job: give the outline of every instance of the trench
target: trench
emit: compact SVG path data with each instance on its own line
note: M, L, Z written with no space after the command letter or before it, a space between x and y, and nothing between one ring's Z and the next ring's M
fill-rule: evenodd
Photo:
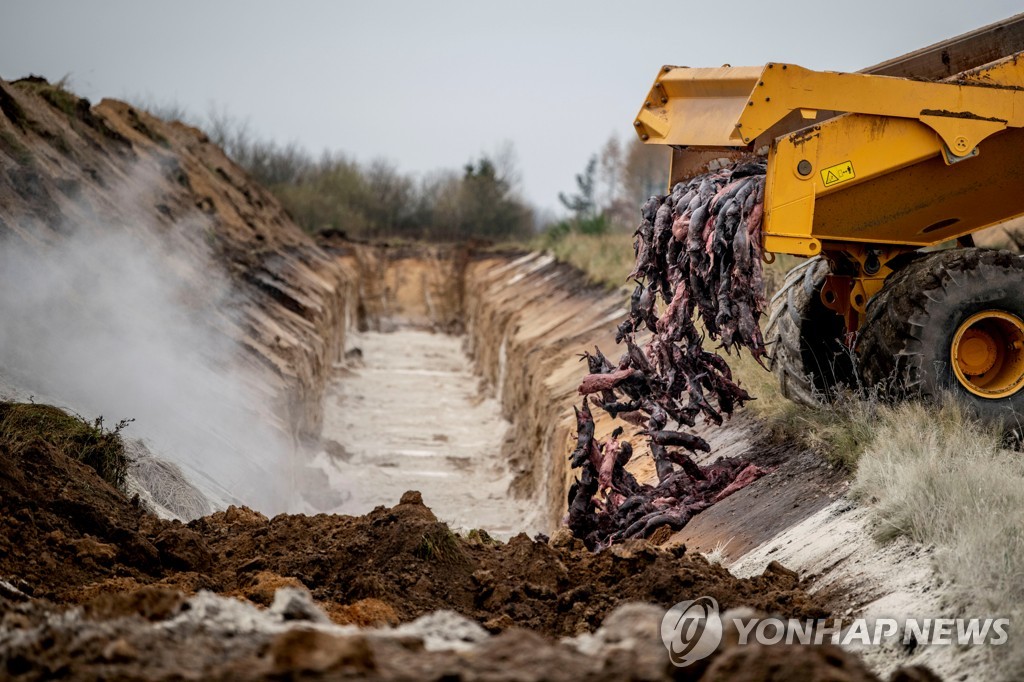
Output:
M614 350L613 328L622 318L623 295L588 286L580 274L544 255L412 246L387 248L314 240L299 229L270 194L256 185L197 129L164 123L113 99L68 119L33 92L0 84L0 95L17 104L18 120L0 117L0 128L32 154L30 166L2 158L0 233L37 246L67 240L66 226L82 223L90 236L132 227L148 239L168 236L183 254L171 277L199 301L210 289L210 263L223 263L240 289L240 300L212 326L241 345L242 404L259 425L231 448L216 415L193 408L181 432L209 435L216 448L197 454L185 473L229 495L224 503L249 504L271 515L281 511L277 493L301 491L303 511L357 511L358 505L395 504L407 488L418 488L445 521L495 530L553 530L561 516L571 475L566 460L575 427L571 412L582 371L577 354L596 345ZM756 575L776 560L804 574L828 577L827 589L855 587L847 604L855 612L872 602L880 615L891 615L892 598L909 594L935 600L942 593L930 582L929 553L907 546L880 553L861 514L842 495L842 485L812 453L794 457L783 445L766 462L778 469L700 515L676 537L692 553L713 550L732 562L738 574ZM118 563L110 573L107 541L126 547L113 561L147 566L155 554L152 542L168 541L173 559L200 566L192 529L174 523L159 540L103 514L109 507L80 507L73 478L61 467L57 487L36 506L7 513L21 502L5 492L3 518L10 520L4 577L34 573L55 586L66 568L85 571L103 590L132 584ZM243 557L233 556L230 581L262 580L263 568L288 575L303 562L308 585L333 585L320 569L339 560L319 538L299 549L315 528L347 528L348 521L283 517L265 523L246 510L229 510L220 521L225 536L256 521ZM569 598L588 609L608 602L575 583L593 577L626 591L620 568L638 560L616 550L603 557L614 568L603 574L573 573ZM523 562L529 582L500 586L496 593L544 596L544 564L528 565L548 549L517 541L507 548ZM744 454L744 430L735 424L710 438L715 453ZM275 489L271 505L237 488L236 475L244 470ZM49 509L90 533L71 543L37 521L54 519ZM647 600L672 600L676 587L667 572L654 581ZM406 421L408 405L429 406L429 423ZM438 507L446 496L471 509L464 519ZM209 583L191 570L179 585L190 591ZM649 459L640 458L634 473L643 481L655 475ZM598 411L596 437L605 438L614 426ZM360 580L334 581L341 590L377 588ZM460 583L420 582L418 589L441 592ZM284 447L259 448L265 426ZM513 598L496 608L518 616L524 604ZM255 452L267 449L276 466L257 467ZM290 454L291 489L276 465ZM188 382L185 398L202 395L204 386ZM964 677L979 673L961 663L950 668ZM196 658L195 638L185 637L187 658ZM419 375L417 392L397 385ZM224 642L216 642L216 660L224 664ZM676 586L688 588L692 575L687 569ZM264 535L276 521L286 534ZM74 619L72 644L84 641ZM399 511L422 513L418 505L399 505ZM117 619L139 632L137 619ZM380 387L395 381L390 400ZM52 664L53 648L37 649ZM423 564L451 575L438 561ZM68 147L52 154L53 139ZM210 468L213 452L226 460ZM139 651L167 649L147 643ZM52 627L41 632L52 645ZM345 356L358 347L364 357Z
M484 389L466 354L462 337L423 329L400 328L390 332L363 332L349 338L348 363L337 371L325 394L323 444L313 463L327 474L333 489L342 491L346 498L338 511L354 515L363 515L379 505L391 506L406 490L418 490L439 519L458 529L481 528L503 540L520 531L532 533L542 530L535 500L510 496L509 492L514 476L499 454L511 424L503 417L499 402Z
M352 279L352 285L339 288L339 339L328 342L342 351L325 367L320 400L309 403L303 422L320 424L317 438L307 438L300 458L306 472L299 476L300 511L363 514L380 505L393 506L407 490L417 490L440 519L461 530L479 528L502 540L518 533L551 533L562 517L570 476L565 463L565 445L573 431L572 408L581 371L577 354L590 345L609 342L604 336L621 313L621 295L588 285L576 271L539 253L487 254L456 247L408 248L345 244L328 249Z
M322 424L308 460L326 483L337 507L318 509L355 514L379 504L393 506L409 488L418 489L439 518L461 528L482 527L502 539L518 531L550 533L561 520L573 474L565 461L575 439L572 407L581 400L576 390L583 372L578 355L594 346L615 350L614 329L624 314L622 293L592 287L578 272L539 253L501 254L418 247L416 251L348 244L328 251L347 275L346 286L336 287L335 309L310 348L315 351L302 395L315 396L298 415L302 424ZM693 430L711 443L711 452L697 461L703 465L720 456L740 456L772 471L697 516L665 541L689 552L716 555L739 575L771 574L776 563L812 578L811 588L851 613L889 617L892 603L919 604L938 594L927 555L905 543L880 550L861 511L845 497L847 482L816 453L788 443L755 442L758 425L749 413L739 413L726 429L699 425ZM959 674L967 658L884 650L872 659L872 666L889 669L911 657ZM653 460L640 445L628 467L640 482L654 480ZM603 411L595 411L595 438L606 438L616 425Z

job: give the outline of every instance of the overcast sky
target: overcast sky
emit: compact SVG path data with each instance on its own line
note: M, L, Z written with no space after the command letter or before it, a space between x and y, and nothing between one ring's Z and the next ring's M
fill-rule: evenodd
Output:
M92 99L133 97L178 104L200 116L217 106L248 122L255 133L284 142L295 141L313 151L342 150L363 161L382 157L409 171L423 172L442 167L457 168L479 153L494 151L506 140L515 144L525 197L543 208L557 208L557 192L574 189L573 177L610 135L632 136L632 120L661 64L697 66L752 65L781 60L816 69L856 70L1022 11L1020 0L973 0L969 2L892 0L637 2L522 0L459 2L193 1L0 1L0 77L10 80L32 73L55 80L69 74L73 91Z

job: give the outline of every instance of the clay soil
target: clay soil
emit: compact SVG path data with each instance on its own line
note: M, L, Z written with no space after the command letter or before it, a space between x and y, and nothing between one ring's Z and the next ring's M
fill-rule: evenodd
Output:
M87 467L66 457L56 448L41 442L25 448L5 448L0 462L0 575L30 595L59 604L87 603L101 593L126 591L153 584L192 593L201 589L240 596L267 605L277 584L301 583L331 612L370 599L384 606L385 619L410 620L436 609L451 608L497 632L513 626L532 628L551 637L593 630L618 603L637 600L668 606L695 595L711 595L726 608L742 605L794 617L824 617L827 606L805 593L794 575L782 569L748 580L735 580L725 569L687 553L681 545L667 551L644 542L593 555L561 531L550 541L519 535L502 544L479 532L455 535L423 505L419 493L409 492L392 508L379 507L365 516L315 515L279 515L271 519L249 509L233 507L187 524L161 520L134 505Z
M437 677L459 670L470 677L521 670L527 679L575 675L566 662L581 655L555 639L595 631L617 605L636 601L665 606L703 594L715 597L724 609L745 606L764 612L800 618L827 617L828 605L806 592L796 575L775 564L760 576L741 580L679 546L667 549L643 541L592 554L563 530L550 539L520 535L503 544L480 532L455 535L410 491L393 508L379 507L364 516L280 515L271 519L249 509L233 507L185 525L153 517L52 443L41 440L27 444L0 443L0 578L15 589L0 588L0 674L22 679L113 677L143 678L260 676L345 670L355 675L394 678ZM278 587L303 586L335 623L365 626L392 626L440 609L454 610L496 634L480 650L492 652L473 663L450 652L428 653L380 641L340 644L316 632L229 641L196 631L186 644L170 632L158 642L153 630L133 628L132 621L160 621L180 611L189 596L204 589L267 607ZM69 637L65 629L19 649L17 633L73 611L105 625L103 637ZM817 679L873 679L838 649L804 647L797 659L840 675ZM624 675L623 660L586 659L586 669L609 678ZM323 670L309 661L326 651L337 654ZM164 651L161 655L142 656L140 650ZM674 672L660 667L658 677Z

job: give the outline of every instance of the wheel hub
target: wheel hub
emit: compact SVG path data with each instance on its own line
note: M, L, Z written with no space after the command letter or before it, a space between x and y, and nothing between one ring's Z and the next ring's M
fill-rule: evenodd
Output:
M992 399L1007 397L1024 387L1024 321L1012 314L996 310L989 310L974 314L962 323L955 333L951 347L951 359L955 375L962 386L970 392L981 397Z
M980 329L971 328L966 330L961 340L957 357L964 372L968 376L973 377L983 374L991 369L995 363L998 353L996 343L990 334Z

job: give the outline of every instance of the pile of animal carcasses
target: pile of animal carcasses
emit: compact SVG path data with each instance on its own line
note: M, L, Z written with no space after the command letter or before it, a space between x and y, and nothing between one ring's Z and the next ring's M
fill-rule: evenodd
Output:
M681 528L695 514L766 473L757 466L727 457L700 468L686 452L710 451L707 441L681 428L694 426L698 417L716 424L752 397L734 381L725 357L703 346L708 339L728 353L745 347L760 364L766 352L758 322L765 305L762 272L761 230L765 173L764 164L746 163L703 175L673 187L669 195L651 197L642 208L642 221L635 235L636 265L628 277L637 280L627 319L617 328L616 341L626 349L615 365L599 351L584 354L590 372L579 385L584 404L576 409L578 438L570 463L582 473L569 492L568 527L593 550L630 537L647 537L659 527ZM595 438L591 403L614 417L643 428L655 461L659 484L641 485L624 467L633 454L632 444L622 439L622 427L600 443Z

